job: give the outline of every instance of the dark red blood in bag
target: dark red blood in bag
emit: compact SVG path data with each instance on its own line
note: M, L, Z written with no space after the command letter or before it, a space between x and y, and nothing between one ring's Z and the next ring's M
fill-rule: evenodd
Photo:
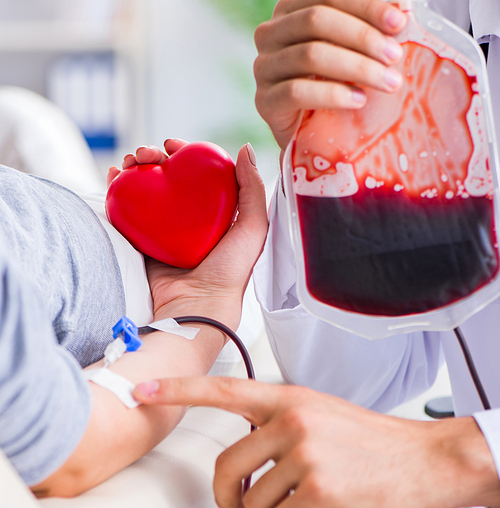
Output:
M450 201L437 199L424 205L417 199L409 199L401 195L389 199L385 190L379 189L364 197L360 195L342 198L317 198L297 195L303 238L307 283L310 293L320 301L336 307L365 314L393 316L418 313L442 307L470 294L490 281L499 268L493 241L491 200L483 198Z
M413 42L403 43L404 55L400 69L406 79L403 88L395 94L367 91L368 105L360 111L315 111L306 114L295 141L293 153L294 182L304 251L307 287L312 296L329 305L365 314L395 316L424 312L445 306L471 294L491 281L497 273L499 264L495 233L492 182L488 159L488 148L477 81L467 62L439 41L432 39L423 45Z

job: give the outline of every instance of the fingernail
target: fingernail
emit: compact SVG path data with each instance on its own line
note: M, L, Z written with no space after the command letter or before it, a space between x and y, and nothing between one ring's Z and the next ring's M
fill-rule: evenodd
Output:
M398 9L392 8L387 11L384 22L391 28L397 28L402 25L405 20L405 14Z
M246 146L249 159L251 163L255 168L256 166L256 155L254 150L251 144L247 142Z
M399 72L392 68L388 68L385 73L384 78L385 82L390 88L394 89L398 88L401 84L403 79L401 74Z
M149 382L143 382L136 386L136 392L141 395L148 397L150 397L157 393L159 389L160 385L158 381L151 381Z
M384 51L385 56L391 60L392 61L398 61L401 57L403 53L403 50L400 44L399 44L393 39L387 39L387 42Z
M355 103L360 104L364 104L366 101L366 97L365 93L361 90L357 89L353 89L352 92L352 98Z

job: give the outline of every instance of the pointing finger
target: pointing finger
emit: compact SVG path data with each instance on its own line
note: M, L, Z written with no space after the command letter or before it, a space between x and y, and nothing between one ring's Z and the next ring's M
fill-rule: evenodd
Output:
M250 380L230 378L218 378L196 377L194 378L177 378L165 379L137 385L133 393L136 400L149 405L160 405L158 404L189 406L191 405L215 407L239 414L255 425L260 426L269 421L276 412L284 405L289 403L289 399L281 394L287 387L265 384Z

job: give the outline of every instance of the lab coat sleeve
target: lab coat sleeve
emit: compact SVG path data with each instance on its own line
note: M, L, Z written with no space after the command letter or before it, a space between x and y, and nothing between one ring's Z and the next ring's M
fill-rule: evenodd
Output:
M317 390L339 396L365 407L381 411L387 411L424 391L433 384L443 358L438 334L417 333L397 336L375 341L370 341L339 329L307 313L297 299L295 261L290 239L286 207L286 200L279 181L271 202L269 215L270 227L263 253L254 270L254 280L257 298L261 306L270 343L285 380L290 383L307 386Z
M499 477L500 477L500 408L474 413L474 417L485 437L493 457Z
M83 436L91 413L91 397L89 388L81 373L81 368L71 354L59 345L46 311L43 298L35 286L23 278L22 274L0 250L0 447L28 485L36 485L56 471L69 457Z
M496 0L470 0L470 10L474 35L479 42L489 42L489 48L488 69L490 84L494 93L492 95L492 102L497 136L499 132L500 116L500 94L494 92L498 89L493 85L498 83L500 79L500 3ZM476 412L473 416L484 435L488 444L500 478L500 410L496 398L498 383L497 379L490 390L490 402L498 408L487 411ZM494 372L498 372L498 367L494 367ZM489 344L488 352L493 348ZM494 355L496 363L498 355ZM493 340L497 340L497 336Z

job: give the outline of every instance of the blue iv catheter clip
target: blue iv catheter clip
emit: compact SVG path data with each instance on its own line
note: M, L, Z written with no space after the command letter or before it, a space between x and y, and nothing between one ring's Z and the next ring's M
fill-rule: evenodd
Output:
M126 345L126 352L132 352L136 351L142 346L143 342L139 337L138 328L130 319L124 316L113 326L113 335L114 339L120 337Z

